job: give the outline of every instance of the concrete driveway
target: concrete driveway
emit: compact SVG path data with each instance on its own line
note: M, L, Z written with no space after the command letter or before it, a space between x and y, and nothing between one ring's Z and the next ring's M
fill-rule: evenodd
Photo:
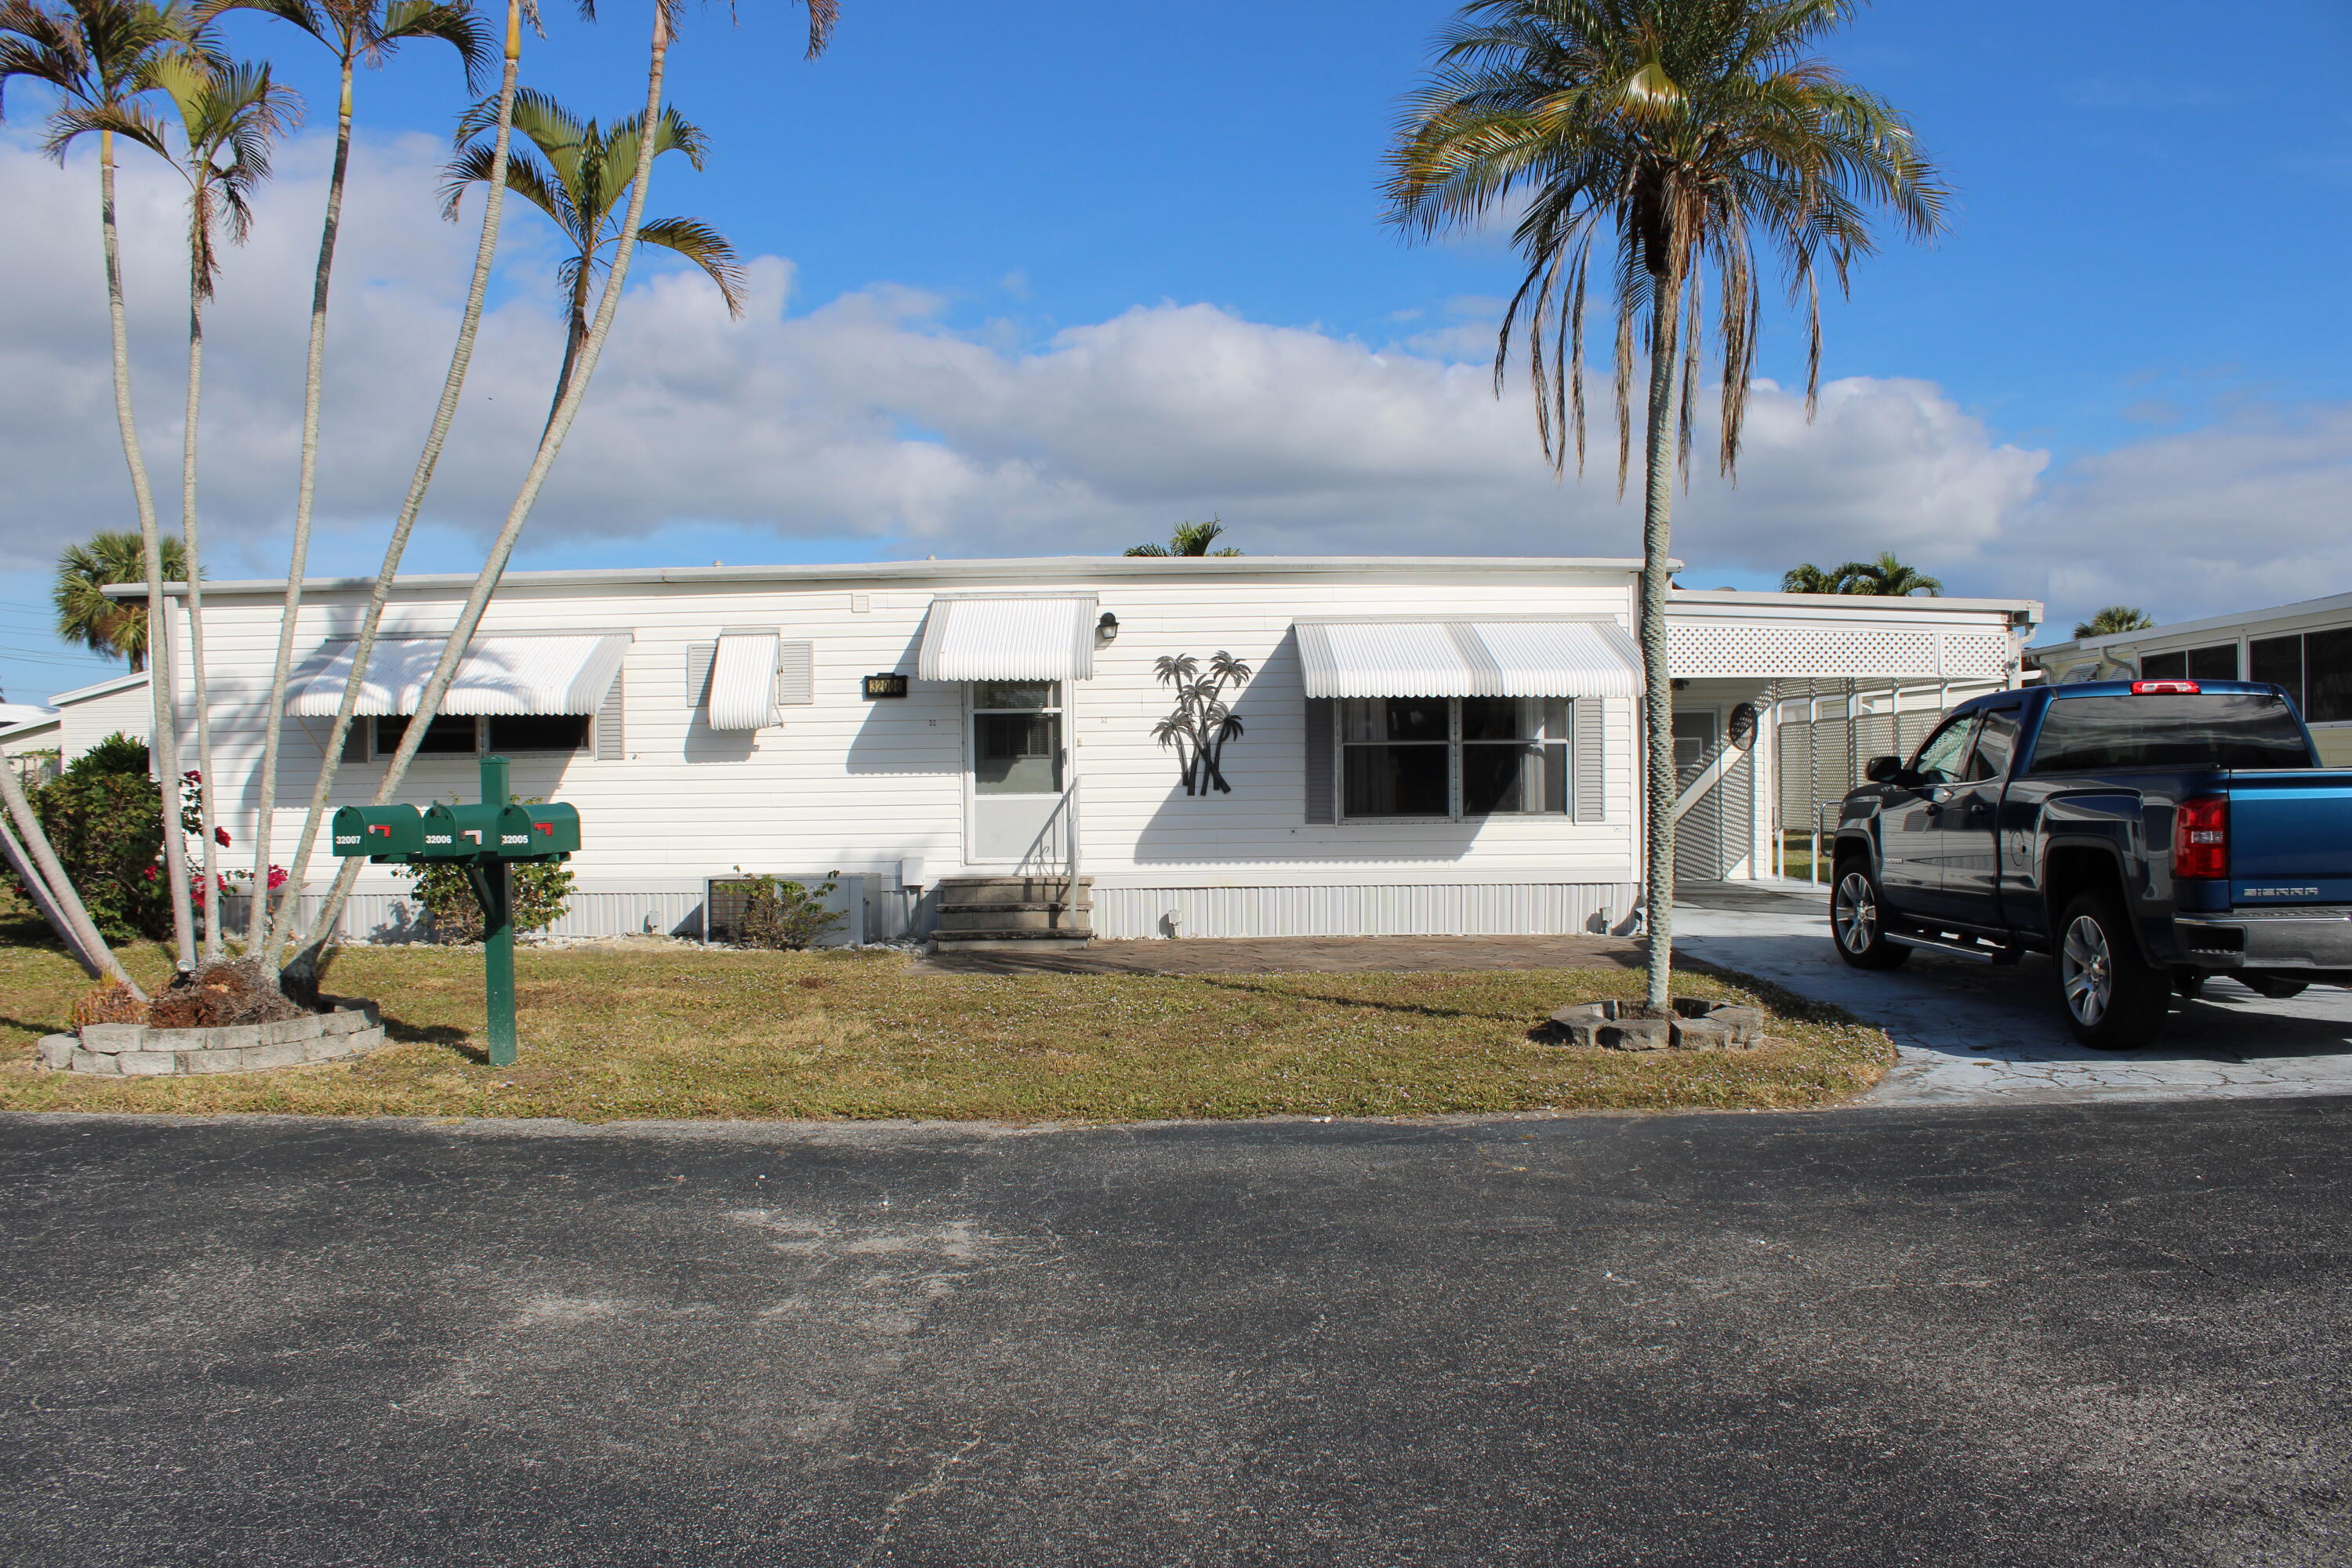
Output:
M1833 1004L1888 1030L1901 1051L1900 1064L1867 1100L1881 1105L2062 1101L2352 1093L2352 990L2316 986L2291 1001L2269 1001L2230 981L2212 982L2198 1002L2177 1002L2165 1033L2148 1048L2130 1053L2092 1052L2074 1043L2060 1016L2050 963L2033 956L2014 966L1993 966L1920 952L1896 972L1865 973L1849 969L1834 952L1826 913L1827 890L1801 884L1717 884L1678 894L1675 921L1675 947L1696 958L1759 976L1810 999Z

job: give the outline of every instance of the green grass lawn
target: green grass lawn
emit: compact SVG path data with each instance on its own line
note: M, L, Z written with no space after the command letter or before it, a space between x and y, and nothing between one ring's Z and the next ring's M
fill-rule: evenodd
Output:
M499 1070L485 1064L479 954L424 949L352 949L336 955L325 981L329 993L378 1001L394 1043L361 1060L237 1076L115 1079L41 1070L32 1058L37 1037L63 1029L86 980L33 926L0 926L0 1110L576 1118L884 1118L1085 1121L1288 1115L1384 1116L1569 1109L1790 1108L1833 1103L1874 1084L1893 1058L1883 1034L1767 988L1685 973L1676 991L1750 1001L1774 1014L1773 1044L1754 1052L1625 1054L1536 1044L1528 1032L1563 1003L1639 994L1640 973L1617 968L1508 972L1189 976L929 973L895 952L756 953L646 943L523 951L518 957L521 1062ZM145 947L126 957L143 980L169 972L163 952Z

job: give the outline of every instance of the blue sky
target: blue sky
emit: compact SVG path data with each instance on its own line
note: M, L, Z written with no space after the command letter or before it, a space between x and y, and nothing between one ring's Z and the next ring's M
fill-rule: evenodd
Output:
M2289 510L2337 532L2347 319L2336 297L2352 210L2352 110L2339 86L2352 34L2341 0L2271 0L2223 19L2185 0L1984 1L1968 7L1881 0L1830 53L1855 77L1893 99L1951 175L1953 226L1939 246L1915 250L1897 242L1860 268L1852 299L1828 308L1826 375L1933 389L1937 429L1958 423L1973 474L2018 451L1940 541L1935 523L1892 536L1958 591L2048 594L2054 616L2130 595L2169 618L2336 590L2325 542L2256 542ZM1343 349L1383 363L1472 360L1515 259L1499 242L1402 245L1380 221L1380 161L1402 95L1448 8L1435 4L1208 1L1184 7L849 1L833 49L820 63L800 61L803 13L755 5L693 12L672 62L671 100L710 135L709 166L658 174L653 207L704 216L751 257L778 257L777 325L822 324L853 305L887 314L919 295L874 342L944 342L1032 371L1081 335L1126 322L1233 330L1338 365ZM521 563L597 564L1017 552L1063 548L1068 531L1033 526L999 533L918 508L814 502L768 514L758 505L694 492L578 527L536 519ZM1244 549L1462 548L1460 528L1402 524L1359 541L1328 515L1276 506L1304 480L1192 490L1151 480L1097 485L1108 521L1079 548L1115 548L1148 519L1220 509ZM1769 463L1741 495L1777 520L1743 548L1739 499L1693 501L1692 568L1710 583L1765 585L1800 555L1866 552L1886 542L1862 521L1807 532L1805 482L1795 466L1783 494ZM40 631L41 562L79 503L0 514L0 679L25 698L105 672L57 657ZM524 78L585 112L623 113L642 100L641 16L610 3L594 28L551 11L547 41L527 45ZM362 81L361 121L372 145L444 132L465 96L446 52L419 47ZM1055 437L972 433L992 416L962 406L940 415L916 392L860 390L888 418L900 451L1044 452ZM1555 541L1524 526L1475 547L1631 553L1638 547L1632 512L1574 496L1580 521ZM299 294L255 287L254 314L277 308L296 336L220 352L226 398L248 373L282 411L287 343L299 340ZM224 498L223 571L261 572L282 556L282 508ZM323 52L289 28L239 20L236 46L268 54L320 112L332 106ZM520 314L544 306L544 243L519 217L500 293ZM427 527L415 564L469 566L484 524L460 510ZM2149 521L2148 476L2229 471L2229 482ZM168 337L158 331L155 389L142 395L159 463L173 451ZM329 569L361 569L377 548L363 506L321 542ZM289 268L316 242L289 194L284 221L256 230ZM1776 323L1763 371L1792 382L1801 368L1793 321ZM1934 488L1940 459L1889 485ZM775 487L791 491L795 460L779 457Z

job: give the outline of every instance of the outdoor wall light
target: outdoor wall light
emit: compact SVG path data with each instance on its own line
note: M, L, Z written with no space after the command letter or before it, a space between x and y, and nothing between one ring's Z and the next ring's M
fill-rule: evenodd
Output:
M1116 640L1119 630L1119 624L1115 614L1106 611L1100 616L1096 627L1096 637L1098 643L1107 645Z

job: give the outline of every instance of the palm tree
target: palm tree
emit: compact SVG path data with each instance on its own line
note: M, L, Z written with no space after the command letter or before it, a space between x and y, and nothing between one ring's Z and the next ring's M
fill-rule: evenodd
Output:
M284 713L281 687L289 677L313 509L324 343L331 279L351 150L355 68L361 61L376 68L404 40L438 37L458 50L470 89L491 51L487 32L465 0L212 0L201 13L207 20L229 9L251 9L286 20L333 50L340 66L337 134L313 285L294 527L273 684L274 700L267 711L256 825L256 889L266 888ZM268 899L257 895L251 901L247 946L257 950L266 931Z
M1939 580L1923 574L1899 561L1891 552L1885 552L1870 563L1847 563L1836 569L1842 585L1837 591L1844 594L1875 596L1939 595L1942 585Z
M591 382L617 309L639 233L658 136L639 136L627 199L598 305L529 468L432 673L422 687L412 719L374 795L375 804L386 803L396 793L495 590ZM674 37L679 0L654 0L646 105L638 124L660 127L667 55ZM355 858L345 860L313 921L302 935L291 964L310 972L349 893L361 863ZM809 16L807 59L821 56L838 16L838 0L803 0ZM364 639L356 650L337 731L339 740L365 673L367 643ZM324 798L315 796L313 813L305 825L305 844L313 841ZM503 188L502 172L488 182L493 201ZM380 578L379 592L388 593L389 583ZM509 49L516 35L510 23Z
M517 90L522 26L527 13L537 27L537 0L507 0L498 125L493 144L493 170L472 273L440 396L357 629L352 669L316 773L293 860L294 874L286 879L275 910L257 942L267 965L282 962L294 933L292 921L306 883L303 876L324 826L345 743L353 723L385 606L454 419L477 340L502 220L505 163L510 142L510 110ZM270 700L273 710L283 710L290 674L290 658L282 658L274 674ZM355 873L348 863L325 902L331 912L339 908ZM594 19L592 0L581 0L583 17ZM257 863L257 886L267 874L267 865ZM331 919L316 929L331 929Z
M627 198L635 174L643 116L629 115L606 132L593 120L584 121L547 95L527 89L517 95L512 109L512 126L535 145L541 157L509 155L504 177L509 189L542 211L561 230L571 248L559 271L570 302L566 344L553 400L560 403L587 335L589 293L604 252L616 242L615 208ZM733 317L740 318L743 272L731 244L709 226L696 218L674 217L644 222L637 230L638 242L662 247L691 260L715 281ZM489 181L493 150L475 139L494 125L494 104L485 100L462 116L455 139L460 153L445 170L443 215L455 221L467 188ZM708 146L700 131L671 108L657 121L652 154L680 152L698 171L702 168Z
M61 9L48 10L30 0L7 0L0 7L0 85L14 77L47 84L58 97L45 149L62 164L68 145L99 117L128 111L160 86L155 72L167 61L207 56L208 47L190 13L175 0L64 0ZM111 338L113 387L119 430L131 479L142 541L149 627L146 642L155 666L150 684L155 756L160 777L178 777L181 764L173 706L172 648L160 631L163 619L162 542L132 410L124 299L115 196L113 132L100 123L100 221ZM184 844L168 789L163 807L166 868L180 963L193 965L194 951Z
M1839 594L1846 592L1845 566L1830 571L1806 562L1783 574L1780 590L1785 593L1822 594Z
M1637 335L1648 357L1643 570L1638 624L1645 676L1647 1005L1663 1009L1669 1000L1675 773L1665 626L1673 476L1688 465L1711 268L1722 356L1718 467L1735 469L1762 307L1755 254L1759 241L1777 250L1792 290L1809 299L1808 412L1817 401L1820 352L1818 272L1824 265L1842 285L1852 259L1874 248L1865 207L1881 205L1916 237L1938 229L1944 194L1899 113L1810 54L1852 11L1848 0L1472 0L1441 36L1433 71L1407 108L1390 157L1390 220L1415 238L1480 226L1508 203L1525 201L1513 237L1527 267L1497 333L1496 394L1522 322L1542 451L1559 472L1572 446L1581 472L1585 440L1584 313L1594 243L1608 237L1602 288L1613 289L1620 495L1630 466L1630 403Z
M144 581L142 542L139 534L126 531L101 531L82 542L68 546L60 554L53 595L58 636L65 641L80 644L100 654L125 658L132 674L145 669L147 646L147 608L144 602L107 597L102 591L105 585ZM168 580L185 581L185 554L181 541L166 538L161 541L162 567Z
M1210 545L1223 532L1221 519L1213 518L1206 522L1182 521L1174 527L1168 545L1147 543L1129 548L1123 554L1131 557L1236 557L1244 553L1237 548L1211 549Z
M2147 629L2155 625L2151 616L2139 607L2117 605L2102 608L2089 621L2077 623L2073 629L2074 638L2080 639L2101 637Z
M299 97L273 81L267 64L218 64L184 54L156 62L150 76L177 113L176 138L140 104L102 106L83 112L59 133L67 139L91 131L110 132L151 148L179 171L189 186L189 350L184 431L182 502L193 700L197 730L199 816L207 889L215 884L219 841L204 628L200 532L196 502L205 306L215 293L219 266L218 238L242 245L250 227L250 197L269 174L269 142L299 121ZM218 900L206 899L205 957L219 959L222 935Z

